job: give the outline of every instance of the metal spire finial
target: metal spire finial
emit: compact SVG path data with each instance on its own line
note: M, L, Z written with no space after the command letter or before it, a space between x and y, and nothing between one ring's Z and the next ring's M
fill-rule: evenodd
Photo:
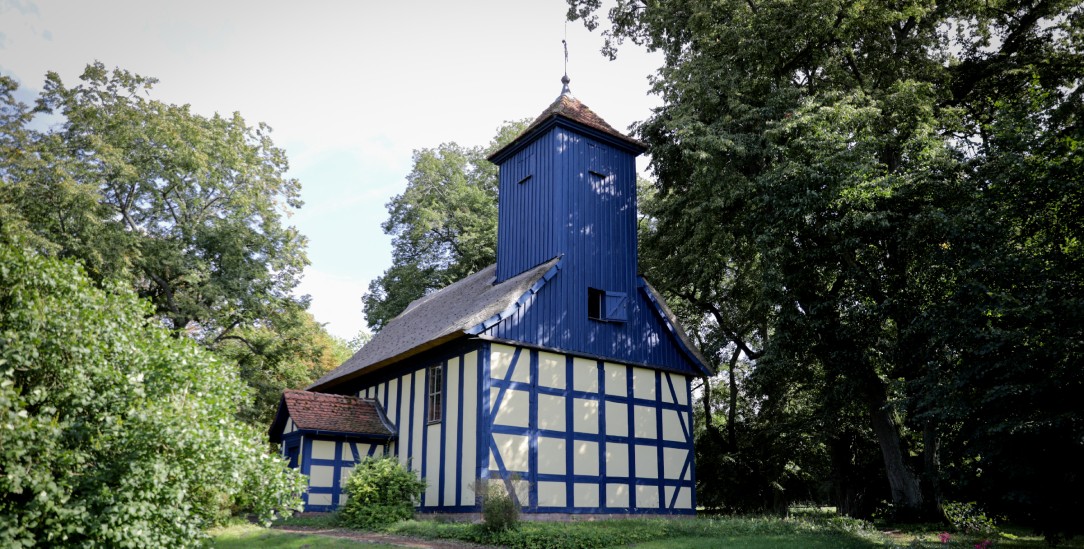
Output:
M564 74L561 80L563 86L562 91L562 95L572 95L569 87L570 80L567 73L568 57L568 53L567 40L563 38L562 42L564 47ZM566 33L567 31L567 21L566 23Z

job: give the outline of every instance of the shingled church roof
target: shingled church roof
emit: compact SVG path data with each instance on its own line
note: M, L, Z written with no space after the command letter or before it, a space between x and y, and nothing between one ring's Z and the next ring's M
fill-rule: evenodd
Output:
M347 361L315 382L309 389L318 390L328 387L332 383L355 377L365 370L371 371L455 339L480 332L479 326L517 304L528 294L538 289L538 283L553 276L544 276L559 263L558 257L501 283L494 285L496 265L491 266L411 303L404 312L390 321L364 346Z

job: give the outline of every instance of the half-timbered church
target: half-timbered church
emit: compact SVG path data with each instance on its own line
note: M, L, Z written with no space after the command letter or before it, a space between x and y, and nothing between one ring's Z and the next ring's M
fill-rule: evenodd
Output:
M645 147L612 127L569 93L567 76L562 93L520 136L488 158L500 167L497 263L414 302L351 358L304 391L285 391L270 435L293 465L309 477L306 510L332 510L345 502L344 484L356 461L366 456L393 454L428 484L417 511L446 514L479 512L474 489L478 480L507 483L528 517L533 514L691 514L695 512L691 379L708 374L706 364L660 296L637 272L636 158Z

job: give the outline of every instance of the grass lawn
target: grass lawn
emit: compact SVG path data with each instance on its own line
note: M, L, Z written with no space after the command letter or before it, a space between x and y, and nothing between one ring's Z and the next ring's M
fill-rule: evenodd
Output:
M244 524L213 529L210 533L212 537L212 547L219 549L237 549L257 547L261 549L310 549L341 548L345 547L369 549L398 549L397 546L363 542L318 535L307 535L287 533L261 527L256 525Z
M516 531L497 533L486 532L476 525L422 521L399 522L387 530L392 533L418 537L453 539L489 545L498 545L512 548L599 549L610 547L677 548L723 547L866 548L885 547L886 538L866 524L848 519L784 519L772 517L713 517L694 519L634 519L591 521L565 523L523 522Z
M867 522L828 515L801 514L790 518L768 517L702 517L694 519L636 519L569 522L523 522L516 531L492 533L475 524L428 521L403 521L384 529L384 533L420 538L452 540L517 548L576 548L593 549L634 547L640 549L782 548L843 549L887 548L970 549L982 541L981 537L952 534L949 544L942 544L938 536L942 528L937 525L913 525L900 530L884 532ZM314 534L308 535L286 533L250 525L239 525L212 531L214 547L226 549L238 547L258 547L262 549L344 547L384 548L394 546L331 538ZM1042 538L1025 531L1005 528L990 549L1038 549L1047 547ZM341 528L333 514L295 517L282 522L289 525L323 528ZM1084 548L1084 540L1070 540L1059 547Z

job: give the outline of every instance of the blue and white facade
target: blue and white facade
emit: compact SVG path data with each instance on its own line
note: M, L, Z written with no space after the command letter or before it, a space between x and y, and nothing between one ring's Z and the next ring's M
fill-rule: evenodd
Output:
M418 510L424 513L478 513L475 488L480 482L503 482L516 496L525 514L694 514L695 506L691 380L709 371L657 293L637 274L635 160L643 146L614 130L566 92L513 143L489 157L501 168L497 264L413 304L346 364L319 381L309 390L355 396L378 404L395 434L385 446L357 447L357 455L389 452L428 482ZM353 465L354 447L343 437L333 444L300 459L302 471L310 473L309 509L326 509L344 502L338 489Z

